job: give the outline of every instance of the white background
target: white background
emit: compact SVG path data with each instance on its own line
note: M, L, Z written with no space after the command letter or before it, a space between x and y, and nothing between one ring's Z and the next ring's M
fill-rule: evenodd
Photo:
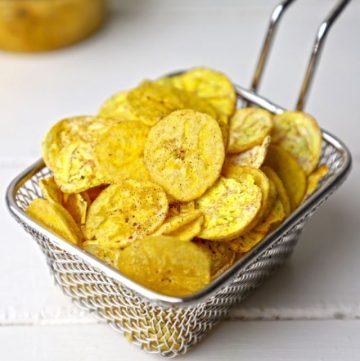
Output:
M241 85L249 85L270 12L277 1L203 0L123 0L114 2L107 26L92 38L76 46L46 54L22 55L0 52L0 193L4 196L6 186L14 175L40 156L40 140L52 123L65 116L95 113L104 99L116 91L133 86L145 77L156 77L167 72L199 65L206 65L223 71ZM360 1L353 0L329 36L306 110L315 116L323 127L340 137L352 149L354 168L347 182L310 221L291 260L244 303L236 307L225 321L184 359L194 360L360 360L360 241L360 144L359 140L360 122L359 100L360 88ZM0 360L19 360L151 360L159 357L145 354L106 326L80 311L52 284L43 259L35 244L9 216L2 200L0 207L1 246L0 251ZM336 1L327 0L302 0L289 9L280 28L260 93L289 109L294 106L317 26Z

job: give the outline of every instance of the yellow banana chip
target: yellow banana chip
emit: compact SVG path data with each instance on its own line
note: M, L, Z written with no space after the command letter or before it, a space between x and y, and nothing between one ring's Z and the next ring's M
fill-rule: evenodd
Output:
M58 187L55 181L53 176L52 176L40 180L39 185L43 195L45 199L46 199L55 203L62 204L63 200L63 194Z
M182 201L189 201L198 198L214 183L220 174L224 158L224 146L220 129L216 121L208 115L191 110L180 110L172 113L160 121L150 130L144 152L144 161L152 179L159 184L171 195L176 199Z
M162 85L155 82L145 81L139 86L130 91L127 96L127 101L131 110L135 117L137 119L149 126L153 126L164 117L176 110L185 108L183 102L177 91L172 87Z
M201 210L205 218L202 230L199 235L200 238L211 240L230 240L245 232L252 223L261 208L261 202L262 196L260 188L256 185L254 177L249 174L246 174L238 180L221 177L214 186L207 191L203 196L196 200L196 207Z
M196 241L198 245L206 249L210 252L211 258L211 275L213 279L219 276L229 268L233 265L236 255L232 249L224 242L209 241L200 239Z
M282 148L274 145L270 145L265 163L265 165L269 166L275 171L282 181L284 185L289 197L292 210L296 209L302 201L305 193L307 183L306 176L303 170L295 158Z
M66 209L59 204L43 199L39 198L32 201L30 205L26 208L26 212L29 216L60 236L71 243L78 244L82 241L83 237L80 229Z
M118 249L114 249L105 247L102 245L97 241L93 241L89 240L91 241L86 241L82 243L81 247L86 251L94 256L107 263L111 266L117 269L119 260L120 254L120 250Z
M121 248L126 246L137 238L141 238L152 233L164 222L168 209L168 203L166 195L160 186L150 182L141 182L133 180L125 180L117 184L107 186L90 206L86 222L85 232L87 240L98 240L100 244L105 245L111 248Z
M275 202L267 218L263 222L259 224L253 229L247 232L235 240L228 243L231 249L240 254L248 252L265 238L269 232L270 232L280 224L286 217L285 211L282 203L279 197Z
M289 197L287 192L282 181L273 169L269 167L265 166L261 168L263 169L262 170L267 176L275 186L276 192L275 194L277 194L283 206L286 216L290 215L291 211L291 206Z
M100 117L107 118L118 119L122 121L124 120L131 121L139 121L133 113L132 114L131 108L127 101L128 92L123 91L114 95L105 101L100 110L98 114Z
M225 161L225 165L231 164L241 166L245 166L255 168L260 168L263 164L265 160L267 153L268 148L271 142L271 136L266 136L263 141L262 144L254 146L247 150L237 154L230 154L226 155Z
M144 148L149 130L149 128L140 122L130 121L123 121L111 127L97 138L96 144L94 150L95 155L99 171L103 176L104 183L116 183L123 179L130 178L140 180L150 180L149 175L144 163L143 158Z
M308 176L307 188L305 194L304 199L308 198L310 195L316 191L318 187L321 180L327 175L329 171L329 167L326 165L322 165L319 167L313 172Z
M239 153L247 150L257 145L262 144L264 140L270 133L273 126L272 116L270 112L259 108L243 108L237 110L233 117L230 119L229 136L228 153Z
M66 193L77 193L93 187L102 184L103 180L96 163L93 149L96 138L109 128L108 127L118 122L113 120L94 117L81 116L63 120L53 126L44 139L42 147L43 158L47 166L53 171L55 180L61 190Z
M90 203L88 202L90 201L85 198L85 196L80 193L76 193L72 194L68 194L68 195L65 202L64 201L64 206L71 215L77 224L81 226L85 225L88 207Z
M315 119L309 115L298 111L294 112L285 112L274 117L274 127L272 132L273 142L277 144L287 151L296 159L307 175L309 175L316 167L320 158L322 147L322 136L321 131Z
M198 236L201 231L203 222L204 222L204 218L201 214L201 216L188 223L187 223L171 232L170 232L166 235L177 238L178 240L185 241L190 241L194 239L194 237Z
M121 252L118 266L120 271L127 276L137 282L155 291L172 296L183 296L191 294L204 288L210 282L211 276L210 270L211 264L210 253L191 242L182 242L175 238L162 236L153 236L132 243L125 249Z
M249 175L253 177L256 185L260 188L262 196L261 199L261 206L255 219L253 224L258 223L262 218L264 214L269 208L270 194L270 183L268 177L260 170L255 168L247 167L243 167L235 165L225 165L223 169L223 175L227 178L232 178L236 180L241 182L243 178Z
M236 104L236 95L235 90L230 80L222 73L206 68L194 68L182 74L168 78L162 78L163 83L171 84L178 88L189 92L195 94L201 98L205 99L216 109L219 114L223 114L227 118L229 117L234 113Z
M193 210L195 211L188 212L184 212L174 216L170 217L155 231L154 235L167 235L190 223L198 218L202 216L202 215L201 211L197 210Z

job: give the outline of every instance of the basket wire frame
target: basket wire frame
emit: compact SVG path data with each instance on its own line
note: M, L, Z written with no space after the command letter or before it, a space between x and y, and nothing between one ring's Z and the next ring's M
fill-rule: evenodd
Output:
M344 181L351 168L351 156L345 145L328 133L323 131L323 148L320 164L326 164L329 168L329 172L319 185L317 191L289 217L287 221L250 252L216 280L205 290L191 297L179 298L165 297L136 286L117 272L91 256L62 240L43 228L27 216L24 211L31 201L42 196L39 186L39 180L50 175L50 171L39 161L17 177L10 185L7 192L7 203L11 214L34 239L43 253L56 284L80 307L91 312L146 351L168 357L172 357L185 353L202 339L214 326L218 322L226 316L231 306L241 301L279 266L290 257L307 220ZM256 73L257 80L250 90L235 86L239 99L279 114L283 109L255 93L263 70L269 47L267 44L265 57L260 61L261 67ZM290 3L294 1L286 1L281 4ZM279 8L282 12L287 6ZM280 16L274 19L279 22ZM305 99L306 91L302 93ZM348 1L341 1L340 5Z

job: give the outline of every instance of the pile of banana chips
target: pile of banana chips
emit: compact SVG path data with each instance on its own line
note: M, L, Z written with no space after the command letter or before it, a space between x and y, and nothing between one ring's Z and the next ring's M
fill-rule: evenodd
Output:
M43 139L42 152L45 163L53 175L40 182L43 198L35 199L26 210L31 217L64 239L79 246L142 285L166 295L186 296L202 289L260 242L281 223L311 194L328 171L327 166L318 166L322 144L322 135L316 120L303 112L285 112L276 116L260 108L236 108L236 93L230 80L222 73L206 68L195 68L179 75L143 82L136 88L116 94L104 102L97 116L80 116L62 120L53 126Z

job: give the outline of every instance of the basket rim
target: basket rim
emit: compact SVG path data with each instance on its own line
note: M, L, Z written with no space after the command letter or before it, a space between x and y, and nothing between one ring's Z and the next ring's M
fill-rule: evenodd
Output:
M69 243L28 216L16 203L16 193L25 182L46 166L41 159L32 164L13 179L6 190L6 204L11 215L33 228L37 232L45 236L58 247L88 263L119 283L146 298L150 302L163 306L185 306L196 305L205 301L230 283L236 274L243 272L286 233L315 206L345 180L351 169L352 163L351 153L345 144L329 132L322 130L323 140L333 146L342 154L344 161L337 173L307 199L275 230L266 237L255 247L231 266L227 271L211 282L208 286L196 293L188 296L180 297L168 296L149 289L132 280L116 269L88 253L79 247ZM273 113L281 113L285 109L249 90L234 84L238 97Z

